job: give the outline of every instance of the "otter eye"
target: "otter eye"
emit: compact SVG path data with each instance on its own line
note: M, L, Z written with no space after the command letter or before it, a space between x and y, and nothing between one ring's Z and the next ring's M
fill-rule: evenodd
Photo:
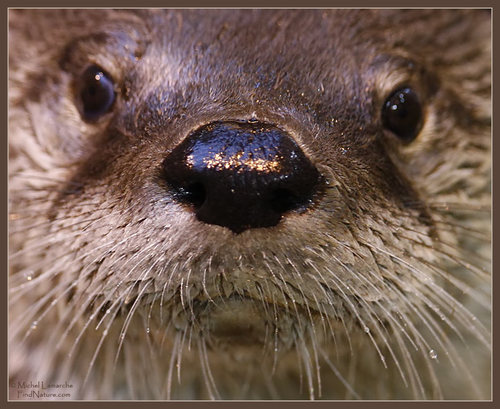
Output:
M90 121L95 120L109 111L115 99L114 84L112 78L102 69L96 65L92 65L85 70L81 76L80 81L79 95L81 102L81 108L83 119Z
M382 120L384 127L392 132L402 140L407 143L413 141L421 130L423 114L421 105L417 95L411 88L401 88L392 93L386 101L382 109Z

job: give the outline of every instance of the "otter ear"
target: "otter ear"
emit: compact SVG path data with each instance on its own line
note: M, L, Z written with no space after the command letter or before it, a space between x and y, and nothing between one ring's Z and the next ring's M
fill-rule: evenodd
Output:
M423 124L423 110L417 93L411 88L407 87L397 89L390 94L383 105L381 114L384 127L406 143L410 143L418 136Z

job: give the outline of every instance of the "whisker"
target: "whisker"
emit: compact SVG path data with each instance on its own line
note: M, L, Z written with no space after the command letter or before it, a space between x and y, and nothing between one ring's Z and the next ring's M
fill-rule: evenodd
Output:
M358 394L344 377L341 373L335 366L328 357L326 353L321 349L319 349L319 351L323 359L331 370L335 375L340 382L342 383L352 396L356 399L362 399L360 395Z

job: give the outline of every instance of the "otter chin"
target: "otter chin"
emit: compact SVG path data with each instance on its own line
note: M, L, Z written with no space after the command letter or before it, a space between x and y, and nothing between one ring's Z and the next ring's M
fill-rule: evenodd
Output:
M446 10L337 9L317 10L10 9L9 14L9 397L16 400L34 399L37 381L53 386L37 399L121 400L214 399L491 399L491 13L488 9Z

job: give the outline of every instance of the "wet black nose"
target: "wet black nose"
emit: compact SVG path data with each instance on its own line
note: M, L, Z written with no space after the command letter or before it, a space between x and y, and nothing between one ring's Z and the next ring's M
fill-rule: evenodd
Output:
M199 220L209 224L224 226L236 233L240 233L248 229L274 226L278 224L285 213L292 211L300 212L306 210L312 203L323 178L293 139L284 131L267 123L235 122L215 122L201 127L192 133L167 156L163 163L163 175L175 199L180 202L190 205Z

